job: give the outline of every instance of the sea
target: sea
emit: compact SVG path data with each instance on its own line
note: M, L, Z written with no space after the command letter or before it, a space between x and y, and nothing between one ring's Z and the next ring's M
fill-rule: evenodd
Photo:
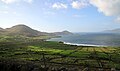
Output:
M75 34L67 35L59 35L62 37L52 38L46 41L55 41L60 42L60 41L64 42L64 44L76 45L81 46L114 46L112 47L117 46L119 47L120 45L120 33L73 33Z

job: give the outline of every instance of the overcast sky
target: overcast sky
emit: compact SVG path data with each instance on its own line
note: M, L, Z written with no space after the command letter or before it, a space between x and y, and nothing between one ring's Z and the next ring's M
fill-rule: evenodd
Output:
M0 0L0 27L5 28L6 28L19 24L24 24L29 26L37 30L47 32L52 32L59 31L68 30L72 32L94 32L106 30L118 28L120 28L120 0Z

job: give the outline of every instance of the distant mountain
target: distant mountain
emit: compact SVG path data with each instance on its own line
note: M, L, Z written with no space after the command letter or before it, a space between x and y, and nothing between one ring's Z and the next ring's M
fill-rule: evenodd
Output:
M10 28L5 29L2 31L0 31L0 33L4 34L5 35L17 35L30 36L35 36L48 35L52 35L50 34L45 32L41 32L33 29L25 25L17 25L15 26L14 26Z
M120 33L120 28L116 29L110 30L103 31L105 32L112 33Z
M61 32L56 32L53 34L58 35L67 35L74 34L68 31L63 31Z

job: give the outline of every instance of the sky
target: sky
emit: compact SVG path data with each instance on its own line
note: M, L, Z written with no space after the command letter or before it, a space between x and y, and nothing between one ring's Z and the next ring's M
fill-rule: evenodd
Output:
M54 32L67 30L73 32L97 32L105 30L109 30L113 29L120 28L120 0L0 0L0 27L4 28L8 28L14 26L14 25L23 24L28 26L34 29L45 32Z

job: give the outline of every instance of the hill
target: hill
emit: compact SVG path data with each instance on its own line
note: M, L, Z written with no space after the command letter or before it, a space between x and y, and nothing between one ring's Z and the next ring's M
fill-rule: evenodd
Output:
M4 29L0 27L0 30L2 30Z
M34 30L29 27L25 25L17 25L15 26L14 26L10 28L5 29L7 33L5 34L12 35L19 35L32 36L37 36L39 32L39 31Z
M49 36L53 36L66 35L73 34L71 32L67 31L58 32L50 33L38 31L31 28L25 25L21 24L20 25L16 25L10 28L8 28L4 29L0 28L0 35L11 35L9 36L19 35L31 37L38 36L42 36L46 35Z
M112 33L120 33L120 28L116 29L108 30L103 31L105 32Z
M56 32L53 34L58 35L67 35L74 34L68 31L63 31L61 32Z
M0 35L4 33L6 31L4 29L0 27Z
M45 32L41 32L33 29L25 25L16 25L10 28L2 29L4 30L0 31L1 34L8 35L20 35L32 37L33 36L37 36L48 35L52 35L50 34Z

